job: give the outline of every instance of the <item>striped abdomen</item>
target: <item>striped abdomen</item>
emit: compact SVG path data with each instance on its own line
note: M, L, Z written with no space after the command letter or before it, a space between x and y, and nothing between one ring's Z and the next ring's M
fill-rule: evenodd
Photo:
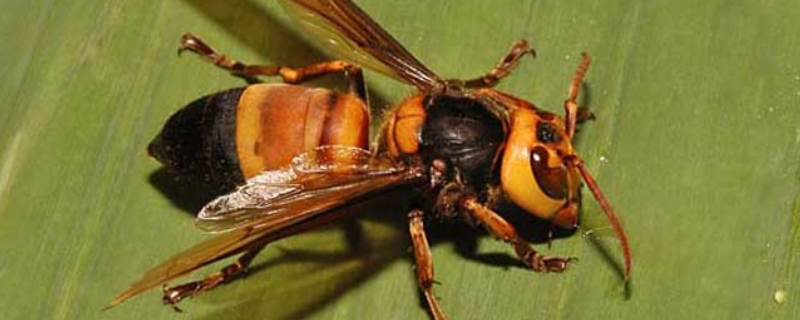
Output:
M259 84L241 88L227 90L198 99L171 116L159 134L149 145L148 152L161 162L178 173L211 185L221 191L229 190L262 171L285 166L298 154L322 145L343 145L367 148L369 120L368 108L363 101L352 95L338 93L324 89L282 84Z

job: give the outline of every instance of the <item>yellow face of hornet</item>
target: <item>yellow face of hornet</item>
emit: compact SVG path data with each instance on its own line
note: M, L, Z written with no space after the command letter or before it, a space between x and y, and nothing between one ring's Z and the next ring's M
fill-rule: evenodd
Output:
M566 132L566 126L563 119L551 113L532 109L520 108L512 112L510 132L502 158L501 175L501 186L506 195L518 206L537 217L551 221L560 227L570 229L576 227L579 207L578 190L581 178L580 173L574 166L568 166L563 158L574 154L570 139Z

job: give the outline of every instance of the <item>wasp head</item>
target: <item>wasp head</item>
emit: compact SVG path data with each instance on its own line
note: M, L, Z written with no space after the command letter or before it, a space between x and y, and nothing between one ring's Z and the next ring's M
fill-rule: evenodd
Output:
M509 134L503 154L500 177L502 189L511 201L532 215L545 219L562 228L570 229L578 227L578 215L580 199L579 189L583 180L609 220L619 240L625 256L625 279L629 278L631 266L630 251L625 233L617 216L582 160L574 151L572 144L575 120L571 125L562 118L550 113L530 108L519 108L511 112Z
M511 115L510 133L505 147L501 169L501 185L507 196L518 206L537 217L551 221L559 227L570 229L577 227L579 203L580 172L571 163L574 153L570 137L563 119L553 114L533 109L521 108L514 111Z

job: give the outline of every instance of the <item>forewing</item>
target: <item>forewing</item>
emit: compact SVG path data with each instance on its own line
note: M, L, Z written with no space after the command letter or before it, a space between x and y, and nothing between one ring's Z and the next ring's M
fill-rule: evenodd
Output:
M232 193L219 197L202 208L195 223L202 230L210 232L222 232L241 227L256 221L266 224L297 215L299 210L303 212L315 212L314 208L326 208L334 204L358 195L366 187L378 186L385 175L389 180L409 174L408 168L398 165L387 159L373 157L370 151L358 148L334 145L336 146L322 146L294 158L290 167L284 169L267 171L252 178Z
M310 160L309 153L299 157L292 169L296 174L294 178L269 180L287 186L300 186L286 189L291 191L277 194L271 201L259 201L254 198L245 201L246 205L238 207L232 205L221 211L208 214L199 224L209 230L229 230L172 257L163 263L148 271L127 290L118 295L109 306L114 306L142 292L160 285L216 261L309 229L347 214L346 210L337 210L368 197L398 186L422 181L421 171L416 168L391 166L384 162L352 163L344 164L325 158L318 151L314 153L315 160ZM346 149L333 148L326 150L339 152ZM269 188L268 184L263 183L265 188Z
M319 38L332 50L343 58L357 65L366 67L393 77L397 79L413 85L424 91L430 91L434 88L443 85L442 80L411 54L396 40L350 0L279 0L287 13L295 18L302 27Z

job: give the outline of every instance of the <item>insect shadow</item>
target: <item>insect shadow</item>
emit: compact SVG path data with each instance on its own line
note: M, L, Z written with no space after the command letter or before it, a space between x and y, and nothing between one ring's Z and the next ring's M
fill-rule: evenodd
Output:
M206 293L199 298L202 303L210 301L225 306L214 310L200 319L208 320L227 318L234 309L237 314L246 314L246 318L258 318L268 314L269 319L289 320L306 318L331 305L343 296L364 285L392 264L402 260L408 266L407 281L409 290L416 290L411 261L407 216L409 199L413 191L401 190L379 196L370 200L345 209L356 213L333 224L314 231L314 235L297 237L287 243L279 242L270 245L245 276L248 281L237 281L228 285L224 290L216 290ZM441 223L430 223L428 232L433 248L444 242L452 243L457 253L465 258L464 263L475 261L503 269L515 267L526 268L519 260L504 251L485 253L478 252L478 240L487 235L484 231L445 221ZM539 237L545 239L549 225L543 222L533 222L525 227L539 229ZM346 244L335 249L318 247L332 238ZM424 311L425 302L420 295L420 312ZM364 225L381 225L365 232ZM568 235L557 231L556 237Z
M193 216L207 203L221 194L213 188L193 180L189 180L171 171L165 167L161 167L149 175L148 182L170 201L174 206ZM156 161L152 158L151 161Z

